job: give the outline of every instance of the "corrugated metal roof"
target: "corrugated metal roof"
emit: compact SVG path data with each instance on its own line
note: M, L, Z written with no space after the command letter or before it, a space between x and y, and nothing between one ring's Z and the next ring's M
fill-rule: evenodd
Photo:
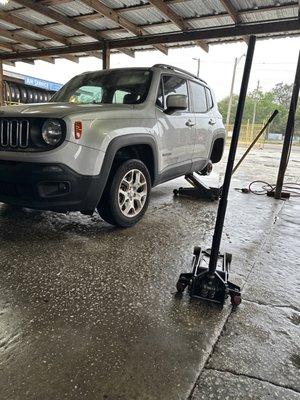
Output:
M12 0L6 5L0 6L1 10L32 24L32 29L19 29L18 25L0 18L0 29L14 31L21 37L39 42L45 47L61 47L61 43L56 42L51 37L47 38L47 30L64 38L71 39L71 43L91 43L96 40L91 37L99 34L109 40L134 37L133 33L128 31L128 25L125 30L121 21L117 22L112 18L104 17L96 12L85 0L66 0L60 1L55 4L54 0L48 3L37 2L45 8L42 14L34 10L34 1L32 8L23 7L16 1ZM184 21L190 29L206 29L234 25L233 19L229 14L220 0L165 0L165 4L179 19ZM170 21L169 17L146 0L98 0L112 9L132 24L143 29L146 34L155 35L176 32L180 29L174 21ZM279 21L289 18L297 18L299 7L297 0L231 0L231 4L239 15L240 24L260 22L275 20ZM69 18L66 24L58 23L47 15L48 8ZM15 43L20 47L21 43L0 35L0 43ZM239 38L209 39L207 43L235 40L240 39ZM191 45L193 42L180 42L166 45L170 47ZM83 26L83 32L77 27L72 26L72 19ZM136 49L148 49L154 46L140 45ZM43 26L46 31L36 33L39 26ZM92 31L93 35L88 35L84 28L85 27ZM278 33L264 36L268 37L281 35ZM299 35L299 30L288 35ZM32 48L32 46L24 45L23 48ZM0 55L6 50L0 49Z
M169 6L176 12L176 13L180 15L184 18L199 16L210 14L214 15L215 14L224 11L224 9L220 1L218 0L201 1L193 0L194 1L189 1L181 3L176 3Z
M130 10L121 13L122 17L126 18L127 19L133 23L139 25L147 24L157 22L166 21L169 19L164 15L163 15L158 11L154 8L150 8L148 9L134 10Z

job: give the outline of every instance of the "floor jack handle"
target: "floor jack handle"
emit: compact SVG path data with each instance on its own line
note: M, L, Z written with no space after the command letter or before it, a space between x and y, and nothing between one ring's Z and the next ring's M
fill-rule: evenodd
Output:
M250 36L244 69L239 98L235 120L231 142L223 185L222 189L222 193L219 204L212 243L209 265L209 273L214 274L216 270L223 228L227 206L227 200L230 186L231 178L238 142L241 125L246 97L254 52L256 40L256 36Z
M232 176L246 157L250 151L254 146L258 140L268 127L279 112L276 108L268 120L260 131L255 138L251 144L245 152L234 168L232 172Z

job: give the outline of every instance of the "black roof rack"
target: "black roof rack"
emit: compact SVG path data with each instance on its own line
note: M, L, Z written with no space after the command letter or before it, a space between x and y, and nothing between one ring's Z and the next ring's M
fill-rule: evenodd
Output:
M156 64L151 68L162 68L171 70L175 72L177 72L176 71L192 77L195 79L199 80L204 83L207 84L206 82L195 75L187 71L180 68L175 67L167 64Z

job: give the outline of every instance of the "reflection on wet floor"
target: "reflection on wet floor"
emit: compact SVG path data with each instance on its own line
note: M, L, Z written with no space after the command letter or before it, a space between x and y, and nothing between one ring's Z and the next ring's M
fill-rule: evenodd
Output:
M175 296L175 286L179 273L189 269L194 245L210 245L218 203L194 201L190 199L173 198L173 189L187 183L181 178L155 188L149 209L143 220L135 227L126 230L113 227L103 222L96 212L92 218L78 213L61 214L0 205L0 388L0 400L39 399L53 400L58 399L170 399L185 398L194 384L201 366L207 356L229 313L229 307L222 310L197 302L190 302L188 297L179 298ZM233 279L242 284L251 269L253 256L265 238L277 212L281 205L273 199L240 194L232 189L224 232L224 246L233 253ZM273 181L277 171L267 162L249 158L245 168L236 174L232 187L243 187L259 176ZM224 162L216 167L216 173L209 178L215 183L220 182L219 174L224 170ZM276 158L275 150L271 149L257 154ZM288 172L295 180L299 174L292 163ZM292 157L300 158L300 151Z

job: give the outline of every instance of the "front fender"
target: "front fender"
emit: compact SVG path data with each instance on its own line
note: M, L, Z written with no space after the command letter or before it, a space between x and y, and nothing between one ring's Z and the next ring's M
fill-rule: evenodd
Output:
M138 134L129 134L116 137L110 141L105 151L105 154L100 172L97 178L97 188L95 191L95 195L93 196L95 201L94 207L95 209L100 200L108 180L115 156L118 150L124 147L138 145L148 145L152 148L154 163L154 185L157 180L158 172L158 149L156 141L154 137L150 134L136 133Z

